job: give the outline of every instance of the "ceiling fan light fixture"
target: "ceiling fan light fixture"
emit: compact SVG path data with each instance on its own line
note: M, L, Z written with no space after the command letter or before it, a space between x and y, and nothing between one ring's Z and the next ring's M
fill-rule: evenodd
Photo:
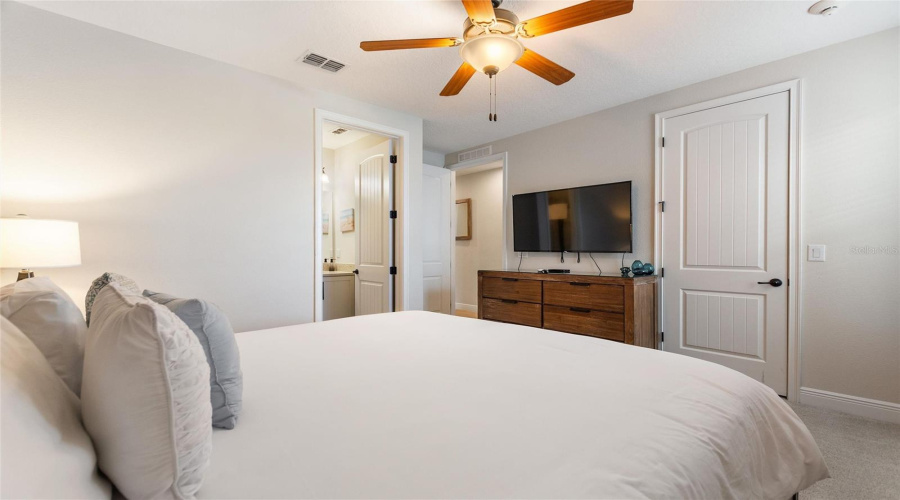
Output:
M460 57L478 71L487 74L495 74L507 68L521 58L525 50L523 44L513 37L503 34L484 34L467 40L460 46Z

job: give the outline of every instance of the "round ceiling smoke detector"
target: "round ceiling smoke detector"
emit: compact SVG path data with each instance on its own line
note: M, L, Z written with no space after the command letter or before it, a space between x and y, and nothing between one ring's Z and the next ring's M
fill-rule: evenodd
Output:
M837 2L833 0L821 0L812 5L808 10L809 14L829 16L836 12L839 6Z

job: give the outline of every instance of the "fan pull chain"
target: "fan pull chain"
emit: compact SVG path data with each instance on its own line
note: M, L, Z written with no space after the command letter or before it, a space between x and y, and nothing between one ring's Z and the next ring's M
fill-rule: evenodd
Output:
M497 110L498 94L497 87L499 79L499 73L495 75L494 86L494 108L493 121L496 122L497 120Z
M489 115L488 117L489 121L492 121L493 101L493 75L489 75Z
M490 98L489 109L489 121L497 122L496 106L497 108L496 78L495 80L496 74L492 74L494 75L489 75L489 94Z

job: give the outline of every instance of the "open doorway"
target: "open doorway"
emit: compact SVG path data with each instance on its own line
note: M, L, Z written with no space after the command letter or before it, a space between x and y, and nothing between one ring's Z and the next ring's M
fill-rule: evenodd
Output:
M479 270L504 270L504 161L496 160L484 164L454 171L455 202L454 211L455 219L453 263L453 298L455 315L477 318L477 274Z
M423 290L424 308L429 311L477 317L477 271L483 269L505 269L507 265L505 251L507 236L506 215L508 211L506 152L444 167L423 165Z
M322 117L317 123L317 159L316 286L316 321L359 315L392 312L404 304L401 269L403 235L399 226L403 192L400 188L403 184L401 150L402 137L377 129Z

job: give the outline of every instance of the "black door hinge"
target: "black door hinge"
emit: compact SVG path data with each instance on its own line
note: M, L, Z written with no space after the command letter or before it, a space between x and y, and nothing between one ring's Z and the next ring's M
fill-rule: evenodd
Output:
M395 164L398 162L398 158L397 155L390 155L390 163Z
M664 332L661 332L660 335L660 342L664 342Z
M389 213L389 217L392 219L397 219L398 215L396 210L391 210Z
M661 139L661 145L664 149L665 145L665 139L663 136Z
M663 278L664 278L664 268L661 268L660 271L660 277Z
M661 212L663 212L665 211L665 207L666 203L665 201L660 201L659 204L661 208Z
M396 275L397 273L397 267L395 266L391 266L389 269L390 275Z

